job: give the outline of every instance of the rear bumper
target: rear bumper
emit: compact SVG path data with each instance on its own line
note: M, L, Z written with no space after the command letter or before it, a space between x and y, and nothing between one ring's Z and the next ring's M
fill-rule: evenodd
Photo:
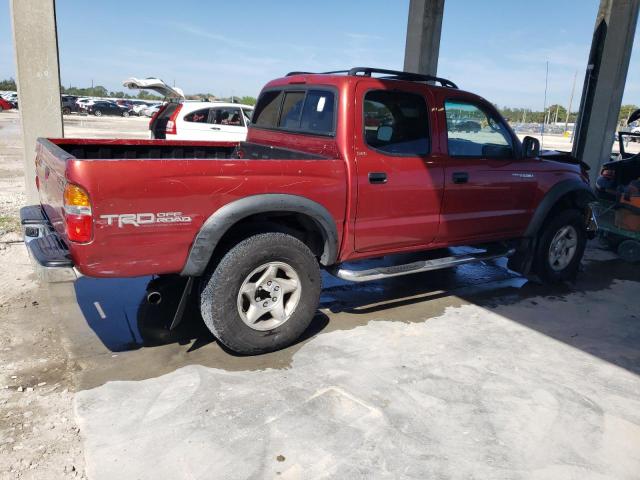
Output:
M24 239L29 254L38 276L42 281L51 283L75 281L79 275L75 268L68 249L57 233L52 228L40 205L22 207L20 213Z

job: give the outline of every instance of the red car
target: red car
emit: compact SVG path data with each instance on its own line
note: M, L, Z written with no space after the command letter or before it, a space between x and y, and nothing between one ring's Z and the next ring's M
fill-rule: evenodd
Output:
M366 281L447 267L508 255L510 268L554 283L575 276L592 226L589 204L593 197L584 165L565 154L540 155L538 141L528 136L522 143L489 101L459 89L449 80L403 72L357 67L341 74L293 73L268 83L259 96L246 143L146 140L39 139L36 165L41 204L23 209L22 218L31 255L47 272L79 272L87 276L108 277L180 274L188 279L180 307L190 298L197 297L205 323L223 344L237 352L253 354L281 348L294 342L308 326L318 307L322 268L345 280ZM476 246L475 253L456 255L449 253L406 264L365 269L346 268L343 262L464 245ZM481 126L476 132L449 128L447 118L469 119Z
M0 111L5 110L9 110L13 108L13 105L7 101L0 97Z

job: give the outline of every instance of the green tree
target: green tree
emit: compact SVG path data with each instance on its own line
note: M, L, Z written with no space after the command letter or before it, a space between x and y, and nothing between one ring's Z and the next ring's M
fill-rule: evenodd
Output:
M16 91L17 87L14 78L10 78L0 81L0 91Z
M627 104L621 106L618 122L623 126L627 124L627 120L631 114L632 113L640 108L636 105L631 104Z
M241 104L250 105L252 106L256 104L257 100L255 97L249 96L244 96L240 98L239 101Z

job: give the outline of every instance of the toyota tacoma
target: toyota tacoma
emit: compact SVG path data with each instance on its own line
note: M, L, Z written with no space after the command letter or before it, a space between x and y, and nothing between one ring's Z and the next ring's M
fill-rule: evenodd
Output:
M568 155L540 152L538 140L527 136L522 143L491 103L441 78L405 72L361 67L346 71L322 73L293 72L266 85L259 96L245 143L147 140L38 139L36 165L40 204L22 209L26 245L47 279L73 279L79 274L95 277L121 277L180 274L187 279L176 320L188 300L198 301L204 322L222 344L236 352L253 355L291 345L308 327L318 307L321 285L321 268L345 280L360 282L427 271L508 255L510 269L554 283L574 277L593 226L588 202L593 199L585 166ZM361 260L429 250L433 255L412 262L373 267ZM462 253L452 247L473 246Z

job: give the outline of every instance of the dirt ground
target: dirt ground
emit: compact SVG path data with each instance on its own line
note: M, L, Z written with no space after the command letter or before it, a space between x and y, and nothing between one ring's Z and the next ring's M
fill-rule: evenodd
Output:
M84 465L78 426L74 422L72 400L74 391L72 373L78 366L70 358L62 343L56 319L52 318L47 291L39 287L22 240L19 222L19 210L25 203L22 146L18 111L0 113L0 266L0 317L2 324L0 335L0 452L0 479L84 478ZM148 118L108 119L72 115L65 118L65 134L69 137L89 136L97 138L122 137L147 138Z

